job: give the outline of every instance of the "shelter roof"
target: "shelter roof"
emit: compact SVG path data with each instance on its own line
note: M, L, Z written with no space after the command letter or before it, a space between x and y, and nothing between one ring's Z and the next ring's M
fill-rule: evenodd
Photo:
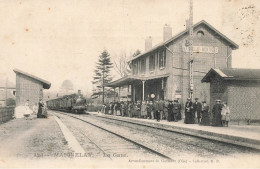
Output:
M211 30L223 40L227 42L232 49L238 49L239 47L238 45L226 36L212 26L204 20L201 20L201 21L193 25L194 30L197 26L204 25ZM171 38L168 40L162 42L155 46L149 50L136 56L131 58L128 60L129 62L138 58L144 55L154 51L155 50L169 44L170 43L176 40L182 36L188 33L189 29L185 29L185 30L175 35Z
M201 81L202 82L210 82L213 76L217 75L226 80L260 80L260 69L243 69L237 68L219 69L214 69L212 68L203 78Z
M36 80L42 83L43 84L43 88L45 89L49 89L51 85L51 83L34 75L28 73L17 69L12 70L17 74L21 74Z
M129 84L135 81L140 80L138 81L143 81L155 79L166 77L170 76L168 75L170 74L162 74L164 75L151 76L147 77L143 76L138 76L128 75L117 80L111 82L105 85L105 86L110 87L117 87Z

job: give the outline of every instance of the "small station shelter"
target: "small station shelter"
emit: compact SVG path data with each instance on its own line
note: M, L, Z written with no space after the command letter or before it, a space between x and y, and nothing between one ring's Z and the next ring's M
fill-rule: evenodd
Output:
M216 99L220 99L224 102L227 102L231 112L231 120L240 122L245 121L251 122L255 121L259 122L260 120L260 77L260 69L239 69L229 68L227 69L210 69L208 73L205 75L201 81L202 82L210 83L210 104L211 110L215 102Z
M21 106L19 105L24 105L29 98L29 106L31 109L34 104L39 102L43 97L43 89L48 89L51 87L51 83L38 77L28 73L22 71L17 69L12 70L16 73L16 107Z

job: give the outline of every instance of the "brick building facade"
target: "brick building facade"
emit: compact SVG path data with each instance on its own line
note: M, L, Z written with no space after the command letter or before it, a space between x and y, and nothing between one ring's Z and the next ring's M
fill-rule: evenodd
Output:
M259 112L260 104L260 69L211 69L205 76L202 80L202 82L210 83L210 96L211 94L210 102L211 108L215 103L215 99L219 99L227 103L230 108L232 121L249 121L247 120L256 121L260 121L260 110Z
M6 102L8 105L8 100L15 100L15 95L16 89L15 84L14 84L11 82L7 80L4 80L0 79L0 107L5 106L6 106Z
M125 86L132 91L127 95L134 100L150 100L152 95L157 99L168 99L172 100L178 98L182 104L188 98L189 82L189 69L188 65L189 59L189 49L188 45L189 35L189 30L187 29L172 37L171 34L171 30L168 25L166 25L167 29L164 29L163 35L164 41L156 46L152 47L152 39L150 36L145 43L145 52L129 60L131 67L132 73L128 76L110 83L106 86L115 87L121 87ZM231 67L232 63L232 50L238 49L238 45L232 41L209 24L203 20L194 25L193 52L193 56L194 98L197 97L208 102L210 101L210 88L209 84L201 83L201 80L211 68L224 68Z
M51 83L47 81L35 76L17 69L13 69L16 74L16 107L21 106L19 105L24 105L27 100L29 99L29 107L32 108L32 106L40 101L40 99L43 99L43 89L49 89L51 85Z

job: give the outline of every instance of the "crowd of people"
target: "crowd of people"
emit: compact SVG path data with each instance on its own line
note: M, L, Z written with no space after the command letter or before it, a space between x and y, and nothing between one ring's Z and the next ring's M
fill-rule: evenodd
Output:
M151 101L123 102L111 102L103 105L102 108L101 112L105 114L122 116L135 117L140 118L155 119L158 121L163 120L172 121L176 121L181 120L181 104L177 101L179 100L174 100L174 102L170 100L157 100L155 101Z
M101 113L111 115L132 117L150 119L154 119L157 121L164 120L176 122L182 119L182 107L177 98L174 101L168 100L143 101L129 102L112 102L103 104L101 111ZM213 106L212 113L212 120L211 115L209 111L209 107L204 100L201 104L196 97L193 103L189 97L184 106L184 124L198 124L208 126L208 125L219 126L227 126L230 119L230 112L229 108L226 103L220 104L221 100L217 100L215 105Z

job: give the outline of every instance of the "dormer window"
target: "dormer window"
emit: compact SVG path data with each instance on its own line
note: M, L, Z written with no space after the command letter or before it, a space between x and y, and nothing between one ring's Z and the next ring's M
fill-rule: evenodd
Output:
M197 32L197 36L199 37L203 37L204 36L204 32L200 30L200 31Z

